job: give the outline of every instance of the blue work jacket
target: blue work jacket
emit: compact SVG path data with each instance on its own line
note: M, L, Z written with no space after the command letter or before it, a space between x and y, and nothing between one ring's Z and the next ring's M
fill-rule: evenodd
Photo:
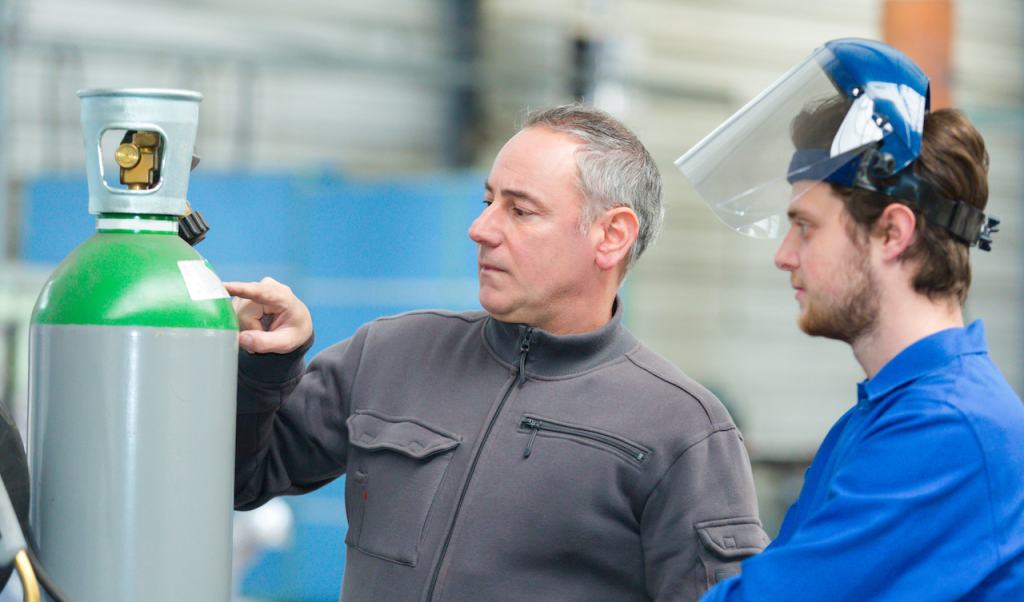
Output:
M919 340L898 354L873 378L858 384L858 401L832 428L808 470L799 499L788 511L777 539L761 554L744 561L741 575L721 583L704 596L701 602L806 600L853 601L1024 600L1024 406L988 356L983 324L978 321L965 328L951 328Z

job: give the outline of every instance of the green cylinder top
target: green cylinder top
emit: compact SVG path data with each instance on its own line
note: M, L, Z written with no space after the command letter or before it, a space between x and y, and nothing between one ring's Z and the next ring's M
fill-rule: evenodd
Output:
M33 324L65 324L168 327L236 330L237 322L230 300L206 261L176 234L176 219L160 216L102 215L99 221L98 232L71 252L56 269L40 293L32 318Z

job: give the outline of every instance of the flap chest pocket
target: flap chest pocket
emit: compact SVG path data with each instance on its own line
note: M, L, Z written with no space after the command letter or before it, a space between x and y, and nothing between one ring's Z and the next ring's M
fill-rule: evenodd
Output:
M454 451L460 444L460 437L415 419L389 416L377 412L361 411L350 416L347 422L350 450L346 488L346 510L350 526L345 542L371 556L414 567L418 560L418 549L429 513Z
M351 415L347 421L350 444L365 450L391 450L416 459L422 459L438 453L458 447L459 442L453 435L443 434L433 427L428 427L416 421L387 417L373 413L364 412Z

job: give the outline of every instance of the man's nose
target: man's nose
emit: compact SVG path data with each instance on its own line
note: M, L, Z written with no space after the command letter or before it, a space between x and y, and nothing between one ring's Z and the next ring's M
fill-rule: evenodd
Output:
M796 228L790 228L786 235L783 239L774 257L774 264L779 270L790 272L795 270L798 266L798 259L793 238Z
M500 241L500 231L494 203L484 208L482 213L473 221L468 231L468 235L475 243L486 246L497 246Z

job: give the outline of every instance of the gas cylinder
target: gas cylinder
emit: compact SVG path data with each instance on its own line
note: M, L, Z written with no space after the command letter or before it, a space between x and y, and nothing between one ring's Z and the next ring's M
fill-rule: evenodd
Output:
M145 89L79 91L91 214L97 215L96 232L63 259L41 291L31 319L30 337L28 446L31 483L30 521L44 567L71 600L83 602L226 600L230 599L231 539L237 351L237 321L227 293L210 266L178 233L178 221L187 211L186 191L193 162L200 94L188 91ZM104 150L103 135L125 135L116 149ZM120 173L121 187L104 179L112 164Z

